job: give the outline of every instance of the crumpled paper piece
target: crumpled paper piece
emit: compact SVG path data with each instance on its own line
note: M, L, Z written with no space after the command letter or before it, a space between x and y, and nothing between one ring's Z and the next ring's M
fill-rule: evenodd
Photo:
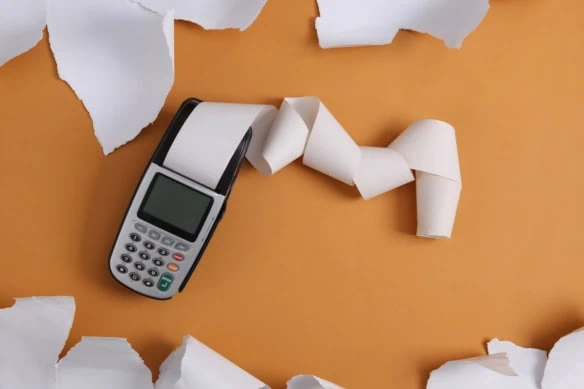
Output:
M47 0L0 0L0 67L11 59L27 51L36 45L42 38L43 34L42 32L46 24L46 16Z
M106 154L136 137L142 130L156 119L164 104L174 80L174 22L172 10L162 15L129 0L49 0L47 18L50 44L57 64L59 77L68 83L85 106L92 118L96 136Z
M324 48L372 45L380 45L391 43L400 29L412 30L430 34L444 41L449 48L460 48L465 37L473 31L482 21L489 9L489 0L410 0L406 1L392 0L317 0L320 15L316 20L316 28L320 46Z
M160 13L170 10L174 10L176 19L189 21L197 24L206 29L224 29L233 28L241 30L245 30L253 23L260 13L267 0L137 0L138 2L151 9Z
M76 303L72 297L35 297L17 299L13 307L0 310L0 388L21 389L220 389L270 389L265 384L191 336L184 337L183 344L168 357L161 366L159 378L155 386L152 382L152 374L138 354L124 338L84 337L58 362L58 358L72 326ZM288 389L344 389L316 376L299 376L291 379Z
M495 339L488 343L488 356L448 362L438 369L432 372L427 384L427 389L578 389L584 388L584 328L565 336L556 343L548 355L542 350L519 347L511 342L505 342Z

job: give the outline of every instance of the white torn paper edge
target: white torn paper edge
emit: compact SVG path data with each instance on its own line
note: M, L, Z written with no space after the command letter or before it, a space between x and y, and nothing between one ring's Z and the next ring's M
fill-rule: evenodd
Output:
M85 106L92 119L96 136L106 154L136 137L142 129L154 121L161 110L174 80L174 21L172 11L161 15L129 0L50 0L48 5L47 20L50 44L57 64L59 77L68 83Z
M241 30L245 30L253 23L260 13L264 6L267 0L136 0L141 4L157 12L162 13L168 10L174 10L176 19L189 21L195 23L208 30L213 29L228 29L232 28Z
M54 389L55 367L60 353L66 341L73 322L75 307L74 299L70 297L61 297L17 299L13 307L0 310L0 388L37 389Z
M102 389L106 387L110 389L153 389L152 376L150 371L139 356L125 339L113 338L84 337L77 345L73 347L59 363L57 367L56 389Z
M320 16L315 21L320 47L325 48L390 44L400 29L412 30L432 35L444 41L449 48L460 48L464 39L481 23L489 9L489 0L410 0L406 1L390 0L318 0L318 4Z
M163 362L156 385L152 384L152 374L138 354L124 338L84 337L58 362L58 358L72 326L76 303L72 297L34 297L17 300L13 307L0 310L0 350L11 352L0 352L0 388L29 389L196 389L269 389L268 385L262 382L191 336L185 336L182 345ZM288 384L288 389L344 389L316 376L296 376Z
M0 67L13 58L33 48L42 38L44 29L46 24L46 16L47 0L0 0Z
M294 377L288 381L287 386L288 389L343 389L343 388L333 383L318 377L311 375L300 375Z
M426 389L465 389L469 388L478 389L580 389L584 387L584 328L562 337L554 346L547 357L545 351L520 347L510 342L503 342L495 339L488 343L488 356L449 362L431 373Z
M455 132L452 126L439 120L429 119L416 121L387 147L359 147L321 101L315 97L284 98L279 110L270 105L243 104L208 102L200 103L187 119L167 154L164 166L212 188L216 187L235 150L249 127L253 128L253 136L246 158L257 170L266 175L272 175L302 156L303 164L351 186L355 185L364 199L369 199L399 187L414 180L412 169L416 172L417 184L418 224L417 235L430 238L451 238L462 185Z
M186 336L183 340L183 344L169 356L160 368L160 376L156 384L156 389L177 389L190 387L194 388L233 389L268 389L267 385L263 383L202 343L190 336Z

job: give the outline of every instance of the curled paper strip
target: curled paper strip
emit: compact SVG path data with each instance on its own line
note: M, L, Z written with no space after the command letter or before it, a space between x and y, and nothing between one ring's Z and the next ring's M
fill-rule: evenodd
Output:
M162 13L169 10L174 10L176 19L189 21L197 24L206 29L219 29L236 28L240 30L245 30L253 23L261 11L267 0L136 0L150 9Z
M182 345L169 355L161 367L159 378L155 386L152 382L152 374L138 354L125 339L117 338L85 337L58 363L58 358L72 325L76 301L71 297L40 297L38 298L18 299L13 307L0 310L0 350L10 352L0 352L0 388L29 389L147 389L225 389L270 389L267 385L191 336L184 337ZM299 376L289 380L288 389L343 389L338 386L320 378L312 376Z
M400 29L412 30L430 34L444 41L449 48L460 48L465 37L473 31L482 21L489 9L489 0L410 0L406 1L386 0L318 0L320 16L316 21L316 27L320 46L324 48L371 45L380 45L391 43Z
M554 346L547 357L543 350L523 348L507 341L503 342L495 339L488 343L488 356L449 362L432 372L427 384L427 389L494 389L575 389L584 387L584 329L580 329L560 339Z
M36 45L42 39L42 32L46 24L46 14L47 0L0 0L0 66L15 57L27 51Z
M172 12L161 15L129 0L49 0L47 22L51 47L57 64L59 77L68 83L85 106L93 121L95 133L106 155L137 136L141 130L156 119L166 99L174 80L174 21Z
M246 158L257 170L266 175L272 175L302 156L303 164L351 186L356 185L363 198L369 199L396 188L414 180L412 169L417 173L418 236L433 238L447 238L451 236L462 186L454 127L442 121L430 119L415 122L387 147L359 147L320 100L315 97L284 98L279 110L269 105L263 105L203 102L191 114L184 124L170 150L164 163L166 167L212 188L216 187L234 151L248 128L253 127L253 136Z

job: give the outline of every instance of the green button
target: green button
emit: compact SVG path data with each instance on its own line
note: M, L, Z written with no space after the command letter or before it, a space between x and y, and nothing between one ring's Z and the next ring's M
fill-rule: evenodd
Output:
M164 273L159 280L157 286L160 291L165 292L169 290L174 280L174 277L169 273Z

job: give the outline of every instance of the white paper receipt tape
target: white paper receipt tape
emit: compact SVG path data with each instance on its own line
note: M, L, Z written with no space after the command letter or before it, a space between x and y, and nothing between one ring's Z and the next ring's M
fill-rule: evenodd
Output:
M359 147L319 99L315 97L284 98L279 110L270 105L239 104L207 102L200 103L187 119L170 149L164 162L164 166L211 188L215 188L235 151L250 126L253 130L253 137L245 158L263 175L272 175L303 155L303 164L332 177L351 186L355 185L364 199L369 199L413 181L415 171L417 199L418 222L417 235L430 238L451 238L462 185L455 133L453 126L439 120L427 119L414 122L387 147Z

